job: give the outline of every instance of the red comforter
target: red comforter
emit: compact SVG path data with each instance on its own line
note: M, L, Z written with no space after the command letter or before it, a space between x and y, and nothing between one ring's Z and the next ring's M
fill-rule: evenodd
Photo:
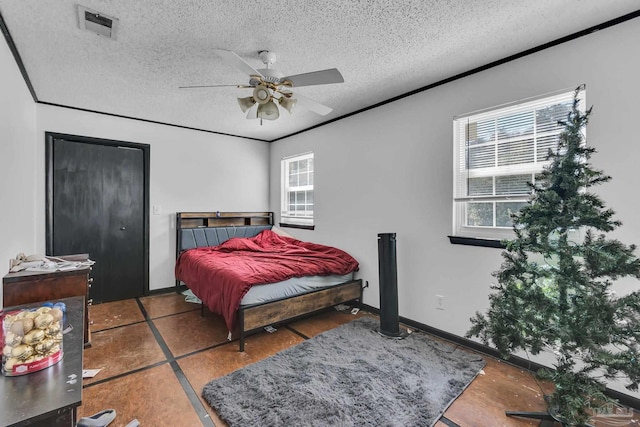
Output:
M253 285L273 283L296 277L315 275L345 274L358 270L358 262L344 251L333 247L301 241L279 235L270 230L266 230L251 238L233 238L215 247L194 248L182 253L176 262L175 273L177 279L185 283L208 307L211 311L222 315L229 330L233 331L240 301Z

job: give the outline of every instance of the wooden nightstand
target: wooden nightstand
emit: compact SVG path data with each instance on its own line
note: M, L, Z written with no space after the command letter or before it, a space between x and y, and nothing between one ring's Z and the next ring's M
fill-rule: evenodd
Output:
M84 347L91 346L90 322L89 317L89 306L92 302L87 298L92 279L90 277L91 266L72 270L47 272L23 271L8 274L3 277L3 305L7 307L33 303L51 301L69 297L82 296L86 304L84 320ZM84 261L88 259L88 254L81 254L56 257L72 261Z

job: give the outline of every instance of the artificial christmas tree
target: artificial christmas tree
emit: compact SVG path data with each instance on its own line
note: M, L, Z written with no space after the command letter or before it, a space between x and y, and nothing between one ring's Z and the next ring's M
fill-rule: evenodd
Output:
M556 150L549 154L551 162L530 186L532 191L529 203L513 216L514 239L507 242L502 267L494 274L498 283L493 285L489 308L485 314L476 313L467 337L478 337L486 344L492 343L505 358L516 351L523 350L534 355L546 350L554 352L556 359L554 369L542 370L537 375L554 383L556 389L547 397L550 417L567 425L587 425L596 407L610 402L604 392L606 379L625 378L627 389L637 390L640 379L640 295L638 291L618 297L612 288L615 279L626 276L640 277L640 260L634 255L635 245L628 246L617 240L607 238L606 234L622 224L613 219L614 211L606 208L600 197L590 191L591 187L608 181L610 177L592 167L588 160L596 150L586 145L583 133L592 110L580 112L578 87Z

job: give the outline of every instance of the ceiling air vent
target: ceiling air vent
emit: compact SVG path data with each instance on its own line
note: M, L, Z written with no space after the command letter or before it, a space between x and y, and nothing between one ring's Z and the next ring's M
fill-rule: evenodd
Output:
M115 40L119 21L118 19L90 9L80 5L78 5L79 28L80 28L105 37L110 38Z

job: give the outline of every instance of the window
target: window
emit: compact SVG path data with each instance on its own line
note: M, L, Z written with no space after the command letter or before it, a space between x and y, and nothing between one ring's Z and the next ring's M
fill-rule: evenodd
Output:
M457 236L486 239L504 239L513 237L511 214L516 212L527 203L530 191L529 183L535 182L536 176L548 163L548 150L556 150L563 127L557 121L565 119L572 106L574 90L520 102L454 118L454 159L453 234ZM579 95L583 102L584 94L583 89ZM579 103L584 109L584 102Z
M282 201L281 220L284 224L303 226L313 226L314 202L314 166L313 161L314 157L313 153L307 153L282 159L281 164L282 177L281 180L281 189Z

